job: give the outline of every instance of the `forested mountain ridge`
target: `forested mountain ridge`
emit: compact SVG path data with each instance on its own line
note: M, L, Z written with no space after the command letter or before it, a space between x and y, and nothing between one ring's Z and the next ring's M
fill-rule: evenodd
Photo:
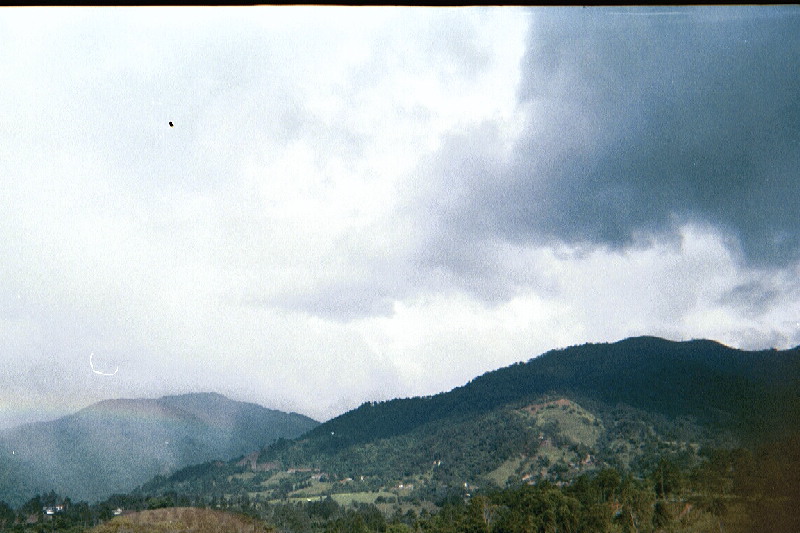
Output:
M107 400L90 406L74 414L52 421L25 425L0 432L0 499L15 504L38 492L54 490L71 497L90 500L104 498L115 492L127 492L156 475L169 473L180 468L212 459L230 459L258 449L280 438L294 438L319 424L306 416L268 409L254 404L234 401L218 394L200 393L149 399Z
M675 342L653 337L636 337L609 344L588 344L547 352L538 357L484 374L461 387L434 396L365 403L358 408L322 424L309 433L308 439L323 439L331 445L345 446L403 434L425 424L452 416L486 412L504 405L523 402L543 394L562 394L582 400L591 400L613 405L620 403L638 409L667 416L691 416L703 423L733 430L741 437L759 439L774 432L782 433L800 415L800 349L785 350L745 351L730 348L713 341L702 340Z
M192 479L212 480L221 492L244 490L267 498L291 494L300 497L313 472L334 482L358 478L358 489L377 490L393 484L413 486L421 498L434 498L435 493L459 484L496 485L538 479L564 481L578 474L608 466L645 474L656 458L669 456L687 468L699 461L700 448L731 447L785 436L797 430L800 399L800 350L745 352L710 341L674 342L652 337L638 337L610 344L591 344L550 351L534 359L485 374L449 392L429 397L370 402L319 426L294 441L281 439L244 463L191 468L147 485L146 490L203 492ZM259 474L243 483L228 481L249 470ZM293 484L276 485L283 471L292 473ZM330 492L355 490L353 485L324 488Z

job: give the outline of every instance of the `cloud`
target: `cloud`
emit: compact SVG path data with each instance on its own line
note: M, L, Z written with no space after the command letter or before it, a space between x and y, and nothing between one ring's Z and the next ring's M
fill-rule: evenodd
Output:
M487 160L472 168L482 173L489 167L488 179L478 179L452 216L454 227L468 228L516 242L585 244L627 247L653 236L674 234L684 220L711 224L732 239L745 261L756 266L791 264L800 257L800 227L797 173L800 168L800 108L797 98L800 82L793 67L800 59L800 12L795 8L774 7L762 9L684 8L665 16L644 16L652 11L591 9L533 10L519 93L519 107L526 117L526 127L509 161ZM464 159L478 152L474 142L460 154Z
M368 400L433 393L462 384L476 375L562 345L656 333L672 338L711 337L735 346L798 345L797 196L790 178L797 170L795 81L796 39L793 9L671 9L677 16L634 10L411 9L289 8L14 10L0 15L0 70L11 73L0 101L0 200L10 207L0 219L0 346L7 369L0 378L0 399L34 420L65 412L100 399L208 390L325 419ZM100 368L119 371L112 377L93 374L89 358Z
M496 245L492 253L494 273L490 276L485 273L476 279L505 280L513 287L504 298L486 298L484 293L454 282L440 284L439 289L397 303L391 316L365 318L353 324L374 351L379 351L396 363L403 383L421 395L456 387L485 371L534 357L548 350L586 342L611 342L631 336L656 335L675 340L709 338L744 349L787 348L800 343L800 328L795 320L800 316L800 287L789 272L755 271L740 263L722 238L709 227L683 225L676 239L652 242L649 246L614 250L600 247L588 251L569 246ZM781 288L770 305L759 306L762 294L742 294L742 285ZM740 299L731 302L731 293Z
M0 127L0 169L7 178L0 185L3 204L13 206L0 221L3 280L0 337L11 370L3 380L6 397L48 399L53 389L74 399L73 405L99 398L170 393L178 389L250 390L260 398L322 416L367 396L390 397L401 390L394 363L365 348L347 324L367 316L392 314L394 302L420 292L414 257L430 228L409 209L406 181L421 153L433 153L445 131L511 112L515 86L504 81L515 76L527 21L515 10L288 9L22 10L3 14L0 60L3 71L12 72L0 108L6 119ZM120 370L110 379L92 373L89 356Z

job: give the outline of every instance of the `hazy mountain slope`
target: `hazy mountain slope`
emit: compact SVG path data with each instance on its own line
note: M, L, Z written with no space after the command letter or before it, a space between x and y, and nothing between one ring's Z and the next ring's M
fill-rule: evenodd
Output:
M262 441L272 442L280 438L290 438L302 434L316 426L318 422L301 415L268 409L256 404L241 402L233 402L218 394L207 393L163 397L160 400L164 405L178 409L194 416L210 426L225 430L229 437L228 448L235 451L234 456L251 452L263 446Z
M302 415L282 413L252 404L232 401L218 394L189 394L158 399L110 400L93 405L75 414L54 421L21 426L0 433L0 457L10 458L0 473L0 499L17 504L36 492L54 490L73 499L95 500L116 492L126 492L157 474L166 474L185 466L213 459L230 459L260 448L279 438L294 438L312 428L318 423Z
M346 446L405 433L426 423L456 415L485 412L500 406L549 393L565 394L578 398L598 401L608 404L623 403L632 407L669 416L692 416L704 423L735 430L744 437L756 437L794 423L800 411L800 350L747 352L729 348L712 341L674 342L652 337L638 337L610 344L590 344L551 351L528 361L485 374L452 391L425 398L413 398L366 404L321 425L310 433L311 438L337 435L337 440L324 439L329 445Z

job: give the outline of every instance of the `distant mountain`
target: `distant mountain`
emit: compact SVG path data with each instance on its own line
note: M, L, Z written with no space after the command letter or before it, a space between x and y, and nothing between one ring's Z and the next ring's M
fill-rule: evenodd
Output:
M302 415L271 410L255 404L233 401L219 394L203 393L164 397L159 399L128 399L103 401L55 421L25 425L0 432L0 499L12 504L18 504L37 493L53 490L74 500L98 500L116 492L127 492L156 475L165 475L185 466L215 459L228 460L259 449L280 438L294 438L315 427L319 423Z

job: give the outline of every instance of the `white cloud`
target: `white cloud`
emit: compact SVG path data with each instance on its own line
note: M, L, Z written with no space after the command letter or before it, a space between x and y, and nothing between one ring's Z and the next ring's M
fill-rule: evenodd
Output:
M392 316L366 319L358 326L372 348L387 355L399 369L410 394L429 394L457 386L482 372L534 357L550 349L585 342L609 342L636 335L657 335L676 340L711 338L742 349L787 348L800 344L796 318L800 315L800 296L795 282L748 270L740 265L721 237L705 228L684 226L679 241L653 241L650 245L624 251L596 249L585 253L567 248L500 246L496 254L499 270L493 274L516 285L516 294L491 304L453 289L395 303ZM781 294L776 302L757 312L740 306L720 305L720 300L742 283L765 277L778 287L794 286L791 294Z
M748 271L713 229L684 226L680 242L653 241L625 251L549 247L454 231L446 218L478 184L490 185L511 153L530 112L517 104L521 60L527 44L528 17L518 9L307 8L19 9L0 13L0 70L10 72L0 104L0 202L8 207L0 221L0 348L10 371L0 378L0 400L11 406L0 423L53 416L103 398L207 390L325 418L369 400L438 392L459 385L481 373L564 345L658 333L673 338L710 337L747 348L763 343L798 344L798 270ZM89 354L119 373L109 377L91 373ZM457 253L464 269L452 268Z

